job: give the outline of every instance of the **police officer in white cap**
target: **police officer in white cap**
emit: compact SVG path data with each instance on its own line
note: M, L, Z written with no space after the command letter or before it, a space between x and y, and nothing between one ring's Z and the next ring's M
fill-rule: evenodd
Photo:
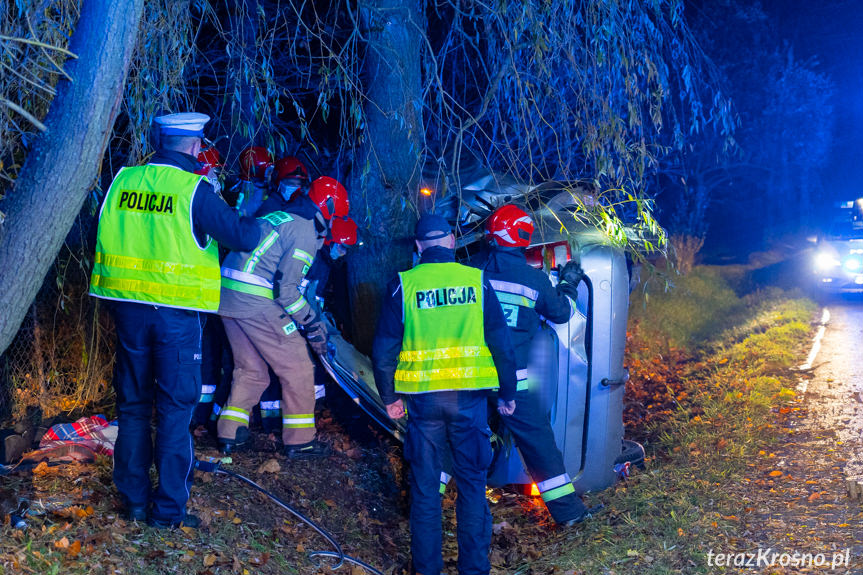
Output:
M198 518L185 512L193 475L194 451L188 425L201 392L201 312L214 312L219 308L220 282L218 243L231 250L250 251L258 244L260 230L254 218L241 218L217 195L205 176L194 174L207 115L183 112L155 118L158 148L148 165L120 169L106 195L100 213L90 294L110 301L117 334L114 381L119 428L114 457L114 481L123 501L125 516L131 520L146 520L155 527L198 526ZM159 485L152 490L149 473L154 462L159 472ZM151 422L154 405L156 412L156 443L151 440Z

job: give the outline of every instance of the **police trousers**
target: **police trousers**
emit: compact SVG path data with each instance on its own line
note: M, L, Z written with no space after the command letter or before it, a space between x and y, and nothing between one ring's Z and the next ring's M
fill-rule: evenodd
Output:
M487 472L492 459L491 432L488 425L486 408L487 394L483 391L445 391L404 396L407 405L408 423L404 455L410 466L410 486L411 492L410 517L412 562L415 572L425 575L439 575L443 569L440 482L444 452L450 450L458 494L456 505L458 553L458 571L460 575L486 575L490 572L489 550L491 539L491 516L485 494Z
M281 385L282 439L285 445L297 445L311 442L316 436L314 413L315 402L313 365L309 356L306 343L287 314L281 313L274 307L274 314L242 319L223 317L223 323L234 357L233 381L230 394L220 414L217 427L218 437L223 440L234 441L238 427L249 426L251 412L269 385L268 364L277 376Z
M114 453L114 481L126 506L146 507L151 504L150 517L162 521L178 521L183 518L193 478L194 451L189 427L193 410L200 396L201 326L197 312L130 302L111 302L117 337L114 379L118 419L118 433ZM159 478L155 491L151 488L150 469L155 462ZM151 432L154 407L156 416L155 444Z

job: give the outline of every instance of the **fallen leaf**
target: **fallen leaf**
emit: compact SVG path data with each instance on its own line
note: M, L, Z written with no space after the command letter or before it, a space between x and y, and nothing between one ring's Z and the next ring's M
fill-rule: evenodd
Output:
M70 544L68 538L64 536L64 537L57 541L55 541L54 546L57 548L62 549L66 549L68 548Z
M769 473L769 476L773 477L777 477L782 475L783 473L782 471L778 470L774 470Z
M203 560L203 563L204 567L210 567L214 565L217 561L218 557L216 555L212 554L206 554Z
M74 558L81 553L82 544L80 540L74 540L69 546L67 550L67 554L69 558Z
M808 501L811 502L821 498L821 496L822 492L818 491L820 492L814 492L808 497Z
M507 521L503 521L498 523L493 524L492 528L494 534L497 534L506 529L510 527L510 525Z
M279 473L281 470L281 466L275 458L271 458L259 466L256 472L257 474L270 473Z
M356 460L362 458L363 454L362 450L359 448L351 448L344 452L346 456L352 459Z

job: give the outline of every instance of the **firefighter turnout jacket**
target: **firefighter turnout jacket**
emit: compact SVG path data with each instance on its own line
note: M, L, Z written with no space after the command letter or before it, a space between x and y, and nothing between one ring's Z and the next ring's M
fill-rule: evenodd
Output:
M526 374L532 340L541 322L540 316L547 318L551 323L564 323L570 318L572 311L570 300L557 288L552 286L548 276L543 272L528 265L522 248L493 247L487 247L471 265L484 271L500 302L508 325L515 353L519 390L525 389L527 376Z
M263 314L272 314L274 304L289 314L294 322L284 327L286 334L296 329L297 325L306 325L315 319L315 315L299 288L313 261L319 245L313 222L304 218L295 217L284 212L273 212L258 219L261 229L261 239L256 248L247 252L230 252L221 267L222 285L222 300L219 309L219 315L240 319L253 317Z

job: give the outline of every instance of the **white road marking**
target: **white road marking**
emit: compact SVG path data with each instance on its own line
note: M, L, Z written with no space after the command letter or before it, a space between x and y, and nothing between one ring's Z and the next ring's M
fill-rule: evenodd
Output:
M822 316L820 322L820 326L813 340L813 344L805 363L798 367L799 370L807 370L811 369L819 351L821 346L821 342L826 331L826 326L829 322L831 316L828 308L825 307L822 312ZM808 386L808 380L804 378L800 378L797 389L800 394L805 394Z

